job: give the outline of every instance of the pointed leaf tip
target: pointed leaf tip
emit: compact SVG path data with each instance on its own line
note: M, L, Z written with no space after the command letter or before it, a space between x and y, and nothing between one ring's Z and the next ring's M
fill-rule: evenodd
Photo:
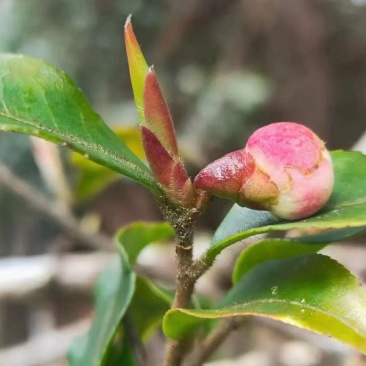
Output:
M148 71L148 66L140 47L134 33L131 21L131 16L130 14L126 21L124 29L125 43L132 86L136 105L140 122L143 123L144 121L144 104L143 99L145 78Z
M131 26L131 24L132 14L129 14L126 20L124 27L125 29L129 26Z

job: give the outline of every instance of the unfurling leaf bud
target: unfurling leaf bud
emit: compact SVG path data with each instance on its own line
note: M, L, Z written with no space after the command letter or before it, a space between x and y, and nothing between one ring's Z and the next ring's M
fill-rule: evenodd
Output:
M259 129L249 138L245 149L230 153L210 164L199 173L195 180L195 188L207 191L211 194L230 199L242 206L246 206L251 208L267 210L284 219L300 219L310 216L322 208L328 200L332 192L334 183L334 176L331 158L323 143L318 136L305 126L291 122L280 122L271 124Z
M143 54L139 46L133 30L130 17L126 20L125 29L125 40L129 67L134 96L140 122L140 127L145 154L151 169L157 181L160 185L162 189L173 203L189 208L194 207L196 199L193 184L186 171L182 160L179 155L174 127L168 106L165 101L157 80L156 75L152 67L148 67Z

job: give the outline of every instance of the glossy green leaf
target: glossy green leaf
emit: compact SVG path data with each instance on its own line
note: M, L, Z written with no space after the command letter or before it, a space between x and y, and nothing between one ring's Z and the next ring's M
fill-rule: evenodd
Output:
M207 253L207 257L211 261L224 249L232 244L252 235L274 231L284 231L294 229L304 230L313 229L325 230L332 229L340 229L350 227L358 228L366 226L366 156L357 152L336 151L332 153L335 175L335 187L330 199L326 206L316 214L308 218L296 221L281 221L268 212L252 210L234 205L219 227L215 234L210 247Z
M112 342L120 327L121 320L131 301L135 287L135 275L128 264L127 257L122 248L119 248L120 252L119 260L116 261L102 274L97 283L95 291L96 309L94 320L88 334L78 339L75 344L71 347L69 354L69 361L71 366L107 366L107 358L112 357L111 353L115 353L113 342Z
M227 294L214 310L175 309L168 311L164 319L163 327L165 335L178 339L186 336L199 325L209 319L216 319L234 316L244 316L253 315L271 318L325 335L346 343L362 352L366 353L366 293L356 278L341 265L331 258L318 254L312 254L282 260L265 262L255 267L244 276Z
M309 244L328 244L342 241L349 238L354 237L366 231L366 226L362 226L360 227L348 227L343 229L339 229L333 230L333 229L322 231L318 234L312 235L308 235L300 237L293 238L291 239Z
M316 235L307 236L298 238L268 239L265 239L246 248L242 251L234 266L233 275L232 279L234 283L238 282L242 276L255 266L266 261L289 258L302 255L315 253L324 248L329 243L340 241L364 231L364 228L347 228L327 232Z
M324 248L324 244L309 245L308 243L303 243L299 241L288 239L265 239L244 249L236 261L234 268L232 277L233 283L237 283L242 277L244 275L257 265L267 261L283 259L315 253Z
M164 314L170 307L172 301L172 297L152 283L149 279L139 276L136 279L136 284L134 296L124 317L120 329L119 335L115 336L111 346L108 351L108 355L105 366L134 366L146 364L143 342L147 341L150 337L157 329L161 325Z
M141 160L122 142L94 111L85 96L81 91L66 74L47 63L27 56L3 54L0 58L0 130L16 132L37 136L56 143L66 144L70 148L83 154L92 160L108 167L146 186L156 193L161 193L149 170Z
M148 279L139 275L136 280L135 292L128 310L129 314L138 334L143 341L147 340L161 323L165 313L170 307L173 300L172 296L164 291ZM165 241L172 238L174 231L172 227L167 223L163 222L152 223L142 222L135 222L123 228L117 233L116 238L117 242L123 247L127 254L131 265L135 263L141 251L148 245L152 243Z
M136 261L138 256L142 249L143 249L149 244L156 242L164 241L169 239L173 236L174 232L173 228L167 223L163 222L152 223L142 222L135 222L123 228L117 233L116 238L118 243L123 247L127 254L130 262L132 266Z

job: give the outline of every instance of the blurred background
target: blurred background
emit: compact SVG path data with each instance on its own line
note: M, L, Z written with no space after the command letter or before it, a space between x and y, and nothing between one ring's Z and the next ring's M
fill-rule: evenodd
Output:
M132 12L134 28L148 62L154 64L176 125L181 150L192 177L206 164L226 153L243 147L249 135L257 128L274 121L297 121L310 127L326 142L329 149L350 149L366 151L366 0L360 0L123 0L0 0L0 51L25 54L46 60L70 74L106 122L122 136L138 154L142 153L136 126L137 122L123 42L123 23ZM160 220L160 215L150 195L142 188L107 171L60 147L20 135L0 133L0 366L66 366L65 354L71 340L88 329L93 310L92 291L95 280L113 255L102 244L103 240L87 241L97 232L110 237L122 226L134 220ZM336 365L366 365L361 356L337 343L270 322L250 320L244 329L233 334L217 358L226 359L214 365L298 366ZM174 280L174 250L152 252L140 260L141 271L168 283ZM237 252L233 248L199 287L208 297L215 298L230 285L230 265ZM198 244L204 246L230 206L229 202L215 199L199 224ZM366 254L356 245L366 239L362 237L347 246L353 251L335 247L332 253L351 268L362 279L366 278ZM158 334L148 346L150 365L160 364L162 340ZM76 224L82 227L82 235L73 233ZM239 335L247 331L245 344ZM48 208L39 204L48 202Z

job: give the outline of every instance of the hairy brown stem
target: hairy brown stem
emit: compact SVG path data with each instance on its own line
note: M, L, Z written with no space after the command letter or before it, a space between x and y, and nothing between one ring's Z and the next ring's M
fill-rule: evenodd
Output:
M223 320L207 338L197 347L184 364L184 366L201 366L218 348L225 340L231 332L237 329L244 323L246 319L241 317L234 317Z
M187 308L189 305L191 297L193 292L195 280L193 279L191 271L192 271L192 263L193 249L192 245L185 245L177 244L176 249L177 259L178 263L177 274L176 293L173 304L173 308Z
M189 221L188 225L184 227L175 227L177 236L176 252L177 258L177 269L176 292L172 307L173 308L188 308L190 303L196 281L210 268L213 262L207 257L207 253L204 253L200 258L193 262L193 224ZM163 366L180 366L187 351L190 346L190 339L185 339L183 340L172 340L168 341L165 361ZM185 235L179 235L179 233L183 234ZM197 365L201 365L199 362Z
M192 273L193 255L193 222L189 216L187 220L183 220L173 223L176 234L176 245L177 267L176 288L176 292L172 307L173 308L188 308L190 304L191 298L193 293L196 280ZM185 353L187 348L187 340L170 340L167 344L166 357L164 363L165 366L180 366Z

